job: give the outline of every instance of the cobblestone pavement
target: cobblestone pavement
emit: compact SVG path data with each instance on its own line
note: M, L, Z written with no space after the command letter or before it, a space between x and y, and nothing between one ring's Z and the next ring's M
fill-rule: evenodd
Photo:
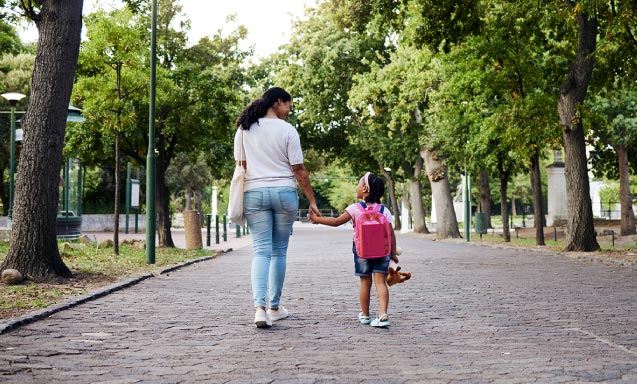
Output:
M397 235L403 251L401 266L414 274L410 281L390 287L390 311L392 326L385 330L358 324L358 283L351 260L351 229L299 225L292 236L288 257L288 272L283 302L292 315L269 329L254 328L249 277L250 246L152 279L0 335L0 382L23 383L482 383L637 383L637 269L584 262L551 253L471 245L461 242L430 241L413 234ZM377 302L372 300L372 312L377 313Z

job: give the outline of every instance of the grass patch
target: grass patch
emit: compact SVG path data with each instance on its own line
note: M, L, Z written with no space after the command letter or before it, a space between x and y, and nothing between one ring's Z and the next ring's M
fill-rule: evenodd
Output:
M61 256L64 262L74 274L73 278L52 282L38 282L28 281L19 285L0 285L0 319L6 319L14 317L64 301L74 296L85 294L98 288L132 277L148 273L155 273L164 268L187 261L217 254L212 250L189 250L174 248L156 248L156 263L152 265L146 264L146 251L128 244L120 245L120 255L115 255L112 248L99 248L93 243L85 245L74 242L59 242L59 248ZM4 260L9 250L9 242L1 242L0 247L0 262Z

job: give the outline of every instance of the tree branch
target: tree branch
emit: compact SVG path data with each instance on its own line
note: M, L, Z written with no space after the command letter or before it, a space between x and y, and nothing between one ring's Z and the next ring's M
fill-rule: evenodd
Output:
M37 0L20 0L20 5L24 12L25 12L25 16L37 23L41 20L41 16L40 12L37 12L35 8L35 4L40 5L42 4L42 2Z

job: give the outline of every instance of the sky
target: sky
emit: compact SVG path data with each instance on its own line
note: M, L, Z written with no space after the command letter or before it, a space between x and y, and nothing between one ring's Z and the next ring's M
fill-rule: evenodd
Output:
M244 48L254 45L256 58L263 57L275 52L279 46L287 42L291 33L292 20L303 17L305 6L314 7L317 0L180 0L184 12L191 21L191 30L189 34L190 43L194 44L202 37L215 34L221 28L226 34L232 31L239 24L245 25L249 32ZM84 0L84 14L89 13L100 5L106 9L122 3L116 0ZM37 37L37 30L32 24L27 29L19 28L19 34L24 41L35 41ZM226 27L226 17L231 14L236 14L236 23Z

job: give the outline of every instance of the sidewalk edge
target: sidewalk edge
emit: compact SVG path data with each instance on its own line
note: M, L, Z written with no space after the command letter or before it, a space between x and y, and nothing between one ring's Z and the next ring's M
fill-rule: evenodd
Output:
M150 278L169 273L190 265L212 259L219 255L232 251L232 247L228 249L219 251L213 256L206 256L170 266L154 273L148 273L130 278L98 289L94 291L76 297L60 303L57 303L47 307L7 321L0 323L0 335L4 334L21 326L29 324L41 319L43 319L63 310L69 309L79 305L99 298L120 290L130 287Z

